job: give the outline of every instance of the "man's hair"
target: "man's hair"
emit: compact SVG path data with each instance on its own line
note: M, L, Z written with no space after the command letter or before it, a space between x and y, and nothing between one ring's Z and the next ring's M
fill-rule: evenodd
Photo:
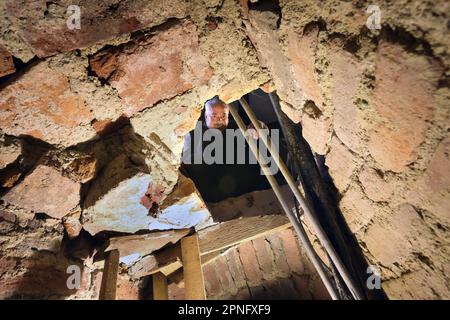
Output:
M217 95L212 98L206 101L204 104L205 110L207 106L208 107L219 104L223 106L227 107L227 104L220 99L218 95Z

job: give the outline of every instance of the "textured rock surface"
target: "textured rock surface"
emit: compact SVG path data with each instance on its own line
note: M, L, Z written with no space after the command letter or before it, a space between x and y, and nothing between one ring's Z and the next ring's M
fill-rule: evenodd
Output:
M93 71L102 78L106 79L117 90L125 105L124 113L129 116L162 100L166 100L183 93L197 86L205 84L211 76L212 72L206 59L201 54L198 47L198 39L195 25L188 22L173 24L168 24L150 36L136 39L132 42L125 44L123 50L114 49L110 51L101 51L92 57L90 64Z
M186 16L189 6L187 1L154 1L150 3L140 0L134 0L123 3L111 0L96 3L81 1L61 1L57 3L51 3L44 1L36 1L31 3L27 1L7 1L6 8L10 17L14 18L15 26L28 44L39 57L44 57L71 50L85 47L100 41L110 39L116 36L160 24L169 18ZM71 18L75 11L68 8L72 5L77 5L80 10L80 28L68 29L67 22L74 22Z
M217 94L227 101L232 101L261 86L277 90L283 110L293 121L302 125L304 136L314 152L323 155L338 192L342 213L369 263L381 268L383 286L389 298L449 298L448 266L449 198L449 84L448 1L378 1L382 14L380 31L366 28L368 3L359 1L237 1L233 0L179 1L108 0L102 1L8 1L0 1L0 77L0 147L0 177L2 201L0 205L0 297L97 298L102 265L93 264L87 249L92 247L90 235L110 231L134 232L151 224L159 228L168 228L167 224L182 228L193 223L179 212L195 212L206 218L207 212L191 183L180 181L178 167L184 134L195 126L205 100ZM215 275L219 284L207 284L212 297L276 297L279 292L291 292L292 284L309 287L308 291L295 289L303 298L317 298L323 290L319 279L306 277L308 266L295 265L295 255L285 251L285 246L296 248L280 235L270 241L271 253L266 244L258 241L247 249L257 261L247 263L259 267L253 273L247 268L254 285L249 288L238 250L227 256L229 274L223 261L204 271L210 275L217 269L225 271ZM65 268L74 262L83 266L81 290L67 292ZM138 298L139 285L121 274L120 297ZM67 23L69 3L81 7L81 29L68 30ZM75 261L61 253L65 240ZM122 210L123 215L111 215L110 208ZM56 279L48 289L49 275Z
M58 171L52 168L40 165L20 183L1 198L8 203L38 213L44 213L54 218L62 218L79 205L80 199L80 184L62 176Z
M428 58L409 54L398 45L383 42L379 46L377 53L375 76L375 86L373 94L373 105L381 118L374 126L370 133L369 149L371 154L384 170L391 170L396 172L403 171L405 166L417 159L417 148L424 140L429 121L432 119L436 103L434 93L443 70L439 62Z
M89 126L93 118L82 97L72 92L68 80L64 75L50 69L46 62L41 62L27 70L26 75L20 77L1 89L0 106L0 125L5 133L12 135L28 135L45 141L49 143L67 146L95 137L95 131Z
M15 68L12 57L11 53L6 50L1 44L0 46L0 77L2 77L10 74L15 72Z
M347 223L364 249L370 263L379 266L386 283L386 292L390 298L412 297L414 284L423 289L424 294L417 293L417 297L436 298L448 296L448 281L444 281L446 271L442 265L448 262L442 244L448 231L448 222L443 213L448 211L448 188L445 145L448 129L449 110L448 69L449 64L448 43L439 33L438 20L446 24L448 5L442 2L436 5L414 2L407 6L400 2L381 2L382 30L363 30L367 17L365 4L335 1L315 2L280 1L279 6L244 1L247 31L257 51L261 62L269 71L282 102L283 111L295 122L301 122L305 139L309 142L314 152L325 155L325 162L341 198L340 206ZM409 205L414 205L424 220L408 219L415 227L402 227L392 233L386 227L401 208L406 220ZM408 246L407 241L398 242L409 237L428 239L415 249ZM409 257L388 265L381 260L392 261L397 253ZM407 293L400 293L402 284L408 287ZM437 20L429 19L430 15L440 16ZM382 235L391 240L382 241ZM416 19L419 12L422 18Z
M446 173L450 167L450 140L446 137L438 146L430 162L426 171L420 176L416 182L412 184L411 190L407 194L407 200L412 204L418 207L423 208L434 214L434 215L446 225L449 223L450 193L450 177Z
M15 143L5 142L7 141L1 141L1 151L2 149L0 156L0 170L6 168L6 167L14 162L20 157L21 153L21 147Z

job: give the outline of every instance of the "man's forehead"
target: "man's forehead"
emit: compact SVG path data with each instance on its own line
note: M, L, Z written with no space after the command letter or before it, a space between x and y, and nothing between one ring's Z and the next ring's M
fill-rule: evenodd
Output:
M228 112L228 106L225 105L221 103L216 103L214 104L207 104L205 107L206 110L205 111L209 113L220 112Z

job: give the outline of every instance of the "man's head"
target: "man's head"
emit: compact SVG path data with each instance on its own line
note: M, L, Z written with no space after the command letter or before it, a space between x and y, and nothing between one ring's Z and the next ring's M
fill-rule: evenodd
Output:
M205 102L205 118L206 124L208 128L213 128L223 130L227 128L229 120L228 118L229 112L229 108L227 104L220 100L218 96L216 96L209 100Z

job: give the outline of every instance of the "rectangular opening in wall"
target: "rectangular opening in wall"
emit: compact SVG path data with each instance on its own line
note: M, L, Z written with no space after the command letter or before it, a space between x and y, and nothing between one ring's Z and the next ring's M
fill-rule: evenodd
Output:
M230 106L235 108L243 120L247 130L246 133L252 137L263 154L267 155L266 160L287 198L293 200L290 204L294 207L293 197L289 193L286 182L267 149L251 123L239 100L226 104L216 96L204 103L204 108L194 130L185 135L185 139L180 170L185 175L192 179L211 213L215 221L223 221L243 216L252 216L282 213L282 211L272 190L256 159L250 149L235 120L229 111ZM278 151L282 160L290 166L292 161L289 157L285 139L268 94L261 89L257 89L241 97L246 101L264 129L262 133L267 132L272 144Z

